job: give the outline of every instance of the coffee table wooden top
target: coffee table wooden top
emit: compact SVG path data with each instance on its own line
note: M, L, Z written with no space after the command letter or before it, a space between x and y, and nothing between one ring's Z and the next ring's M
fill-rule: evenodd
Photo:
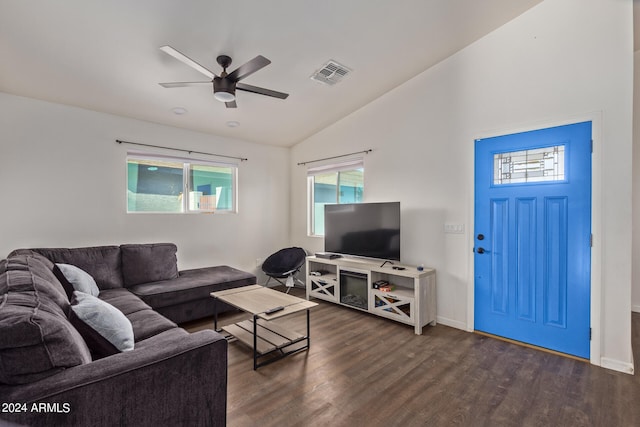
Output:
M258 285L251 285L210 293L211 296L218 299L239 309L257 316L266 320L270 320L313 307L319 304L301 298ZM266 314L265 312L279 306L285 308L272 314Z

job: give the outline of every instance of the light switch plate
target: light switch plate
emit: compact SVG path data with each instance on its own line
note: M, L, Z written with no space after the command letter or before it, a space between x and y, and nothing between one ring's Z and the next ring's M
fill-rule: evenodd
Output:
M456 234L464 234L464 228L465 230L464 224L444 224L444 231L445 233Z

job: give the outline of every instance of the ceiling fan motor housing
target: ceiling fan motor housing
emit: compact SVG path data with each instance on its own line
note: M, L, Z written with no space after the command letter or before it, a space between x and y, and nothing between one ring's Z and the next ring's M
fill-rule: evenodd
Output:
M235 82L223 77L215 77L213 80L213 89L214 95L223 92L225 92L231 95L235 98L236 81Z

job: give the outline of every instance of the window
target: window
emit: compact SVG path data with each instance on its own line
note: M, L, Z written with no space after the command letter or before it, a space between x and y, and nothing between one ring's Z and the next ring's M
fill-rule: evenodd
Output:
M191 159L168 158L164 157L134 154L129 154L127 161L127 212L168 213L213 212L236 212L235 192L237 177L237 165L210 162Z
M308 192L309 196L308 217L308 234L314 236L324 236L324 205L340 203L361 203L363 199L364 175L364 164L362 159L338 164L322 166L308 169Z
M532 182L565 181L565 146L563 145L549 147L532 149L523 151L500 153L494 154L494 185L524 183Z

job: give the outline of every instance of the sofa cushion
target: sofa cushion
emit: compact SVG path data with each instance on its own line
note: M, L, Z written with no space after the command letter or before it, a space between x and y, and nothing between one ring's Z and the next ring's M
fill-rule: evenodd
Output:
M47 291L44 281L31 271L7 269L13 260L8 260L0 274L0 382L7 384L21 384L36 381L55 374L64 369L91 362L91 355L83 339L67 319L63 310L55 300L66 295L57 296L64 290L59 291L52 287L54 293Z
M120 246L122 255L122 263L124 286L128 287L144 283L175 279L178 277L177 258L176 256L177 248L175 244L167 243L158 243L156 244L128 244Z
M104 290L100 292L99 298L117 308L126 316L141 310L149 310L152 308L141 300L141 299L125 288Z
M117 246L100 246L96 247L66 248L51 248L21 249L13 251L10 255L35 252L42 255L48 259L55 263L61 263L74 265L82 269L94 278L100 290L104 289L119 288L123 287L120 248Z
M146 310L141 310L130 314L126 317L131 321L134 333L134 339L136 343L140 341L151 337L173 328L177 328L176 324L158 313L151 309Z
M231 306L218 300L209 297L206 299L195 300L179 304L164 307L160 307L153 309L163 316L180 325L180 324L198 319L202 319L206 317L212 317L216 313L220 315L225 312L239 310Z
M21 249L12 251L7 258L11 258L19 255L28 256L32 258L36 259L43 263L49 270L52 270L54 265L53 261L50 260L41 254L33 250L29 249Z
M134 335L131 323L123 313L108 303L86 293L75 291L71 302L70 321L83 337L95 359L112 355L120 352L134 350Z
M82 292L97 297L100 292L94 279L85 271L73 265L60 263L56 263L56 265L62 272L64 276L74 289L76 291Z
M217 266L181 271L176 279L168 281L161 281L142 284L130 287L130 290L153 308L165 307L195 300L211 298L210 292L221 290L257 283L255 275L227 266Z
M63 287L49 268L47 263L43 261L43 257L35 257L28 255L12 256L6 260L5 267L6 271L13 271L17 273L12 276L12 292L31 292L34 287L40 295L47 296L47 299L41 302L45 305L54 304L61 309L63 313L67 314L69 307L69 300Z
M101 291L99 298L111 304L123 312L131 322L134 332L134 340L137 344L141 340L146 339L173 328L177 328L176 324L160 314L127 289L126 288Z

